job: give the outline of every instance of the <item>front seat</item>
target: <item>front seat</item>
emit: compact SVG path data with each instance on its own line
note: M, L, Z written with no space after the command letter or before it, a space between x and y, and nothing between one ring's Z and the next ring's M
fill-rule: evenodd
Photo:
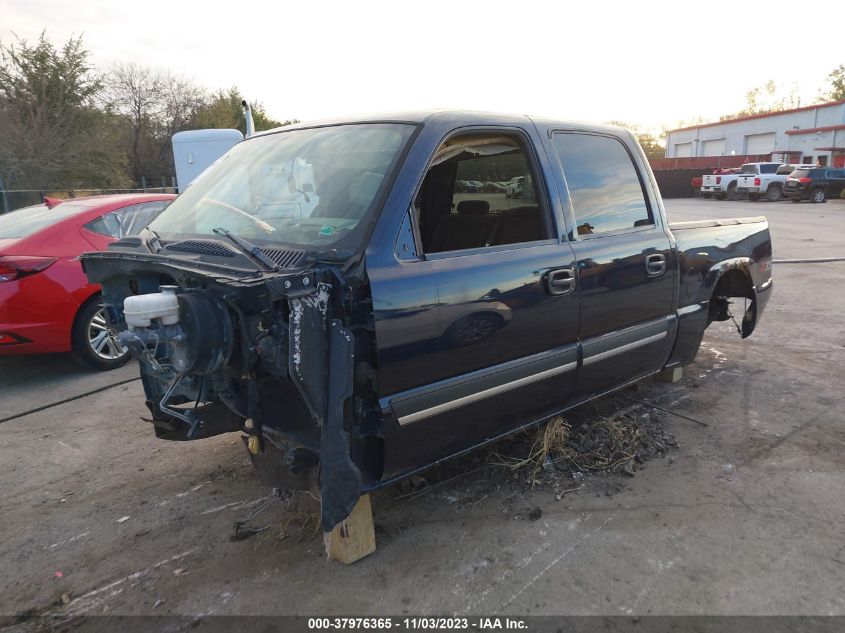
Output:
M466 200L460 202L457 207L457 213L451 213L439 218L433 236L430 252L442 252L483 247L488 244L496 220L495 216L489 214L489 203L484 200Z

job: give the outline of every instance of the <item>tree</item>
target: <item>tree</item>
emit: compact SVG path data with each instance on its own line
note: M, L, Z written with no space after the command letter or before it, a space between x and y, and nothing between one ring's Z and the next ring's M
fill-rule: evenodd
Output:
M830 87L827 91L820 92L820 101L837 101L845 99L845 64L841 64L831 71L828 76Z
M195 123L196 129L215 128L221 129L233 128L245 133L245 121L242 109L242 98L239 89L233 86L227 91L220 90L211 96L205 105L198 111ZM281 123L268 116L261 102L249 101L256 132L299 122L296 120L287 120Z
M162 70L148 68L132 63L113 65L107 74L104 101L105 110L118 114L124 121L124 148L128 156L134 180L144 177L155 178L172 175L173 171L171 136L177 132L193 127L198 112L204 105L206 98L205 92L191 82Z
M774 80L770 80L761 86L753 88L746 92L746 107L741 111L731 114L720 116L720 121L724 121L752 115L780 111L800 107L800 97L796 86L794 85L788 89L779 85Z
M95 102L102 89L102 80L88 62L89 53L83 46L81 37L72 37L58 50L43 32L33 45L21 38L11 45L0 45L0 171L7 188L33 188L38 189L83 186L115 187L125 184L124 170L125 164L115 143L116 121L96 108Z
M632 124L619 121L609 121L608 124L613 125L627 129L633 134L641 146L646 156L649 160L658 158L662 158L666 155L663 140L665 138L665 132L662 136L658 136L636 124Z

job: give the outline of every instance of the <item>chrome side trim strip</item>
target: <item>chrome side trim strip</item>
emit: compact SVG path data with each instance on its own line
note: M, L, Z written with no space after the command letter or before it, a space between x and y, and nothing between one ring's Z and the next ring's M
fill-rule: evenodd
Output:
M429 417L473 403L491 396L509 391L531 383L573 370L577 367L577 362L571 362L564 365L556 367L528 376L494 387L489 388L445 403L398 418L399 424L403 426Z
M693 304L680 308L676 309L676 316L680 317L699 312L705 309L705 305L701 303L693 303Z
M663 339L667 336L668 332L666 331L660 333L602 352L584 358L583 362L583 366L587 366L591 364L610 357L615 356Z

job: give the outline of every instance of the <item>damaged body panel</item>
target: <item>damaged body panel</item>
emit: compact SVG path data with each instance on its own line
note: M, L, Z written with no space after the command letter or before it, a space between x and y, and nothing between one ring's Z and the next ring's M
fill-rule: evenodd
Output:
M624 130L493 115L442 113L296 126L258 135L236 146L171 205L141 236L118 241L107 251L82 257L90 282L101 284L110 325L138 360L151 422L158 438L184 442L239 431L260 479L274 488L309 490L321 496L323 529L329 531L348 516L360 495L664 369L692 361L709 322L736 318L743 337L752 333L771 291L771 245L765 218L668 225L654 179L636 141ZM516 177L523 183L519 192L505 186Z

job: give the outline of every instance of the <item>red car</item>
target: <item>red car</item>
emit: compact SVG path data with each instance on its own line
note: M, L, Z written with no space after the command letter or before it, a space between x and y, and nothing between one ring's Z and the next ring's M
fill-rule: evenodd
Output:
M88 283L78 256L86 251L101 250L116 239L139 232L166 207L175 196L170 194L120 194L56 201L48 199L46 204L27 207L0 216L0 356L70 351L75 358L99 369L113 369L125 363L129 357L128 351L119 344L107 327L100 299L100 286Z

